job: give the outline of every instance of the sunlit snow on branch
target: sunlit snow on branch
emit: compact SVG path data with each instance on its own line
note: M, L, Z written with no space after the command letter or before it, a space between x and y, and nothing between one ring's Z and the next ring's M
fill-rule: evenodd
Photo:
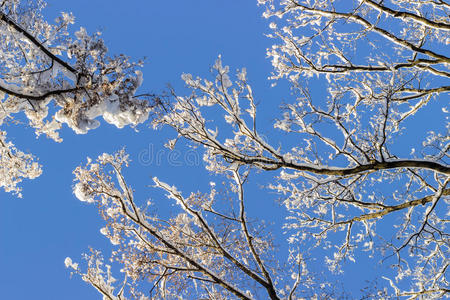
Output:
M105 45L98 32L91 35L83 28L76 32L74 37L69 37L68 26L74 23L74 16L63 12L52 25L43 19L41 12L45 5L43 1L28 2L13 0L1 1L0 14L0 127L7 122L13 122L19 112L24 112L30 126L34 128L37 136L43 134L58 142L63 141L58 132L64 123L78 134L84 134L100 125L99 117L119 128L129 125L135 126L146 121L153 106L144 96L140 97L136 96L136 92L143 82L142 72L136 69L142 66L142 62L132 62L124 55L110 56ZM8 191L18 191L17 183L23 178L34 178L40 173L21 169L14 174L6 175L0 185ZM13 155L14 150L4 150L2 155L3 167L17 165L9 159L21 157L28 161L31 157L25 158L20 151ZM8 142L3 139L5 148ZM34 164L32 169L38 168Z
M448 225L450 188L448 106L450 61L446 51L450 34L449 5L443 1L394 0L390 1L258 0L266 9L263 16L269 19L274 45L267 50L274 69L272 80L288 80L293 97L284 101L278 118L273 122L274 132L286 134L278 141L270 141L260 130L268 130L267 120L259 120L256 100L244 68L235 72L218 57L206 79L185 73L181 76L189 92L170 90L154 123L155 127L169 125L179 135L165 144L171 149L177 148L179 139L185 138L189 146L202 148L206 169L221 179L221 193L215 182L208 192L183 191L157 177L152 178L156 188L164 192L158 204L174 203L168 216L158 214L153 201L146 204L134 197L134 191L124 178L123 168L130 161L123 150L113 155L105 154L76 169L74 193L80 200L97 204L106 223L101 232L115 247L112 258L123 267L124 279L129 278L134 282L123 285L104 284L104 275L93 266L93 255L87 257L87 268L78 271L95 286L99 282L104 297L135 297L221 299L328 299L341 297L339 287L327 280L332 276L345 280L347 266L364 261L379 263L382 268L375 279L375 286L362 289L364 299L404 298L413 299L440 299L449 295L448 271L450 250ZM247 191L256 172L264 172L264 184L281 204L279 213L287 216L276 224L284 247L276 247L262 220L249 220L248 207L255 207L260 199ZM323 269L319 276L310 271L310 266ZM315 83L325 86L324 91L314 91Z

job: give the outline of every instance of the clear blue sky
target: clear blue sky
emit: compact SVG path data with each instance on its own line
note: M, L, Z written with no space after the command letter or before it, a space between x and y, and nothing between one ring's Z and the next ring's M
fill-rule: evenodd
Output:
M98 232L103 223L94 205L88 205L77 200L72 193L73 169L86 161L87 156L94 158L104 152L112 152L125 146L133 161L127 172L129 182L136 190L136 196L142 199L151 197L152 189L148 187L151 176L157 176L166 182L177 185L180 190L188 192L204 188L210 180L200 166L190 166L182 159L186 152L180 152L180 157L171 157L167 149L162 146L166 139L176 137L171 130L154 131L148 128L148 124L138 127L139 133L130 128L120 129L103 123L101 127L84 135L77 135L66 128L62 131L63 143L58 144L43 137L36 139L32 130L23 125L8 128L9 136L20 149L27 150L39 157L44 171L39 178L23 183L23 198L19 199L0 191L0 299L100 299L99 293L76 276L70 280L69 271L64 267L64 258L68 256L79 262L81 253L87 252L89 246L104 250L107 257L111 244ZM186 72L204 77L219 54L232 70L246 66L255 95L261 104L259 112L260 122L266 124L268 130L278 113L277 106L289 97L289 90L282 84L270 89L271 82L266 80L272 69L265 50L272 42L263 35L268 32L267 22L261 16L262 10L256 6L256 1L228 0L163 1L159 0L75 0L48 0L49 4L44 13L51 21L62 11L73 12L76 18L73 31L82 26L90 32L101 30L111 54L123 53L137 60L146 57L142 92L160 92L168 82L178 89L184 88L179 75ZM260 207L255 211L262 219L272 214L276 195L259 192L257 202L251 203L249 209ZM349 279L357 285L363 285L364 278L357 273L370 273L372 266L364 262L350 270ZM279 139L273 129L268 136L273 140ZM168 163L169 159L176 160L181 166Z
M72 195L73 168L86 161L87 156L94 158L104 152L113 152L125 145L133 161L128 173L129 182L136 188L137 195L143 198L151 197L151 177L156 176L189 192L206 186L209 181L203 174L201 166L190 167L183 163L183 152L179 158L169 157L168 149L161 147L168 137L174 137L174 133L169 130L155 132L144 125L139 127L139 134L130 128L120 130L104 122L101 127L85 135L77 135L66 128L62 131L63 143L58 144L43 137L36 139L33 130L24 125L8 128L9 136L19 148L35 154L43 166L43 174L37 179L23 183L23 198L19 199L0 191L0 299L100 299L99 294L77 276L71 279L64 265L64 260L67 255L80 262L81 253L88 252L88 246L105 250L105 257L110 249L110 243L98 232L103 224L95 206L82 203ZM228 1L204 0L188 1L176 0L172 1L138 0L127 1L109 0L50 0L44 13L51 21L62 11L73 12L76 22L72 29L77 30L81 25L91 32L101 30L111 54L123 53L137 60L146 57L142 92L157 92L163 90L168 82L176 87L184 87L179 76L185 72L200 75L207 75L218 54L222 54L224 62L234 69L246 66L251 82L258 82L257 95L263 95L264 101L277 100L276 91L269 88L270 83L265 80L271 71L271 64L265 57L265 50L271 43L263 34L267 28L255 1L232 0ZM169 166L168 159L175 159L181 163L180 167ZM161 153L161 164L156 164L156 154ZM153 151L155 158L152 162L148 156ZM265 117L274 119L267 110ZM139 163L139 153L145 161Z

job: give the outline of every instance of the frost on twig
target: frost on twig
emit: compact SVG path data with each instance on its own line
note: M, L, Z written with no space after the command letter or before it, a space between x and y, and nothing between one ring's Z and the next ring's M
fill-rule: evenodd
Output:
M201 145L207 170L226 178L225 190L234 205L220 204L216 191L189 194L154 177L154 184L178 205L169 218L149 213L138 205L122 174L125 154L107 155L76 170L77 181L74 192L80 200L97 203L108 225L102 232L114 244L128 250L117 254L127 276L135 280L137 290L140 277L152 282L151 292L169 298L187 291L208 299L237 298L331 298L330 294L314 292L331 285L324 277L316 277L307 270L317 262L337 276L345 276L345 266L370 258L391 269L375 279L376 287L366 289L372 297L439 298L448 296L449 236L448 230L449 178L448 98L449 58L444 50L449 40L449 7L444 1L380 1L260 0L258 4L265 5L274 45L267 50L274 68L272 79L289 81L294 97L284 102L274 127L285 134L278 146L263 136L267 121L258 119L256 100L245 70L230 71L219 56L212 68L212 76L204 79L185 73L182 78L190 92L186 95L173 90L154 126L167 125L177 130L178 138L167 143L170 149L175 147L175 141L183 137L193 145ZM286 234L287 259L258 228L263 223L247 219L248 201L257 201L245 193L248 177L254 170L265 171L266 185L281 201L287 218L276 225ZM326 85L326 90L319 93L311 88L316 81Z
M90 36L83 27L73 37L69 37L68 26L74 23L74 17L70 14L64 13L56 19L55 24L50 24L43 19L41 12L45 5L43 1L28 4L18 0L6 0L1 2L0 17L0 126L5 127L7 123L13 122L19 113L23 112L30 126L34 128L37 136L43 134L58 142L63 141L58 132L64 123L77 133L82 134L99 126L99 117L119 128L129 125L134 126L147 120L152 107L147 96L136 97L136 90L142 85L143 75L139 69L143 62L132 63L125 55L110 56L106 47L98 32ZM7 186L9 191L17 189L16 184L23 178L33 178L23 171L16 171L17 177L4 177L9 183L0 183L1 186ZM14 162L7 162L11 157L2 153L1 160L11 166Z
M280 194L289 213L285 228L291 235L289 242L294 246L300 243L306 247L331 249L324 259L332 272L341 273L344 262L357 260L359 256L379 257L380 261L391 264L395 272L394 279L409 287L397 295L439 297L448 292L447 272L448 260L444 254L449 252L447 211L450 192L447 183L450 170L448 163L448 112L445 101L450 90L445 83L449 76L449 58L443 49L449 40L448 6L440 2L402 1L353 1L258 1L267 8L264 16L270 19L274 45L267 50L275 70L272 79L289 81L297 97L281 106L283 112L273 126L298 142L293 148L274 147L259 130L262 121L257 118L255 100L245 72L239 70L234 81L229 68L223 65L220 56L214 65L212 79L197 78L188 74L181 77L192 92L188 97L174 92L174 98L161 122L173 127L180 135L205 148L204 158L210 171L221 173L236 165L245 165L264 170L279 170L278 176L267 185ZM425 111L432 111L434 118L441 120L442 126L431 128L421 119ZM326 84L326 98L309 89L308 82L322 81ZM225 122L207 119L211 110L223 117ZM428 135L417 134L415 126L428 128ZM382 228L387 225L395 230L388 232Z
M161 219L156 213L151 213L153 202L147 204L147 209L134 198L133 191L124 179L123 168L128 162L128 157L123 150L113 155L103 154L95 161L88 160L86 166L79 167L75 170L76 182L74 192L81 201L95 202L99 206L101 214L107 224L101 231L117 248L113 252L112 259L120 264L130 285L127 290L131 295L138 290L143 280L152 283L150 296L171 298L176 297L203 297L224 299L230 297L249 299L268 294L271 299L279 299L281 294L289 294L289 287L278 286L284 273L288 274L291 268L278 266L273 257L275 250L268 233L263 226L249 221L245 211L245 197L242 174L236 169L230 171L230 193L226 199L221 199L216 190L216 183L211 183L211 192L204 194L198 192L185 196L175 187L154 178L155 187L162 190L166 196L177 204L169 218ZM295 283L297 291L303 291L309 284L306 267L303 263L299 276L305 276L305 281ZM80 273L85 277L90 268L89 263L87 273ZM295 267L294 273L299 274Z

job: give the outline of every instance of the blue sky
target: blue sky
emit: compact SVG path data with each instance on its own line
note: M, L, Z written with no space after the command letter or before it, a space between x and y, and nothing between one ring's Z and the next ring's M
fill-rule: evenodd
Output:
M2 299L99 299L98 293L78 277L71 278L63 263L67 255L80 262L81 253L88 252L89 247L104 249L107 256L111 244L98 232L103 224L95 206L80 202L72 194L72 171L89 157L94 158L104 152L113 152L125 146L133 162L127 173L129 182L136 188L136 195L147 199L151 194L151 177L156 176L189 192L205 187L209 181L203 174L201 166L190 167L183 160L184 153L180 152L180 157L170 156L168 150L162 146L166 139L175 137L175 133L169 130L155 131L148 128L148 124L139 126L137 132L131 128L118 129L104 122L101 127L84 135L77 135L65 127L61 133L64 142L59 144L42 137L36 139L33 130L23 124L8 128L9 136L19 148L35 154L43 166L43 174L37 179L23 182L23 198L19 199L0 191L0 291ZM257 96L262 94L261 101L279 101L279 95L266 79L270 74L271 67L264 50L270 46L270 40L263 35L267 28L255 1L216 1L208 0L186 1L175 0L170 2L147 0L119 1L89 0L50 0L44 14L50 22L62 11L73 13L76 18L72 31L82 26L90 32L101 31L111 54L123 53L137 60L145 57L143 92L160 92L169 83L178 89L184 87L179 75L186 72L202 76L207 75L210 67L220 53L225 63L230 65L232 70L246 66ZM272 121L275 116L269 108L260 112L262 117ZM181 163L179 167L170 166L168 159ZM152 162L147 156L153 151L155 158ZM161 163L156 162L156 153L160 153ZM269 207L276 205L266 200ZM271 210L257 212L263 215ZM139 157L144 158L140 164Z
M176 133L167 129L153 131L147 123L135 129L131 128L118 129L104 122L100 127L86 135L78 135L65 127L60 134L64 142L59 144L43 137L36 139L33 131L23 124L6 128L18 148L35 154L43 166L43 174L37 179L23 183L23 199L18 199L0 190L0 299L99 299L99 294L77 276L71 279L68 271L64 265L64 258L69 256L76 261L81 261L80 256L91 247L104 250L107 257L111 244L98 232L103 223L95 206L80 202L72 194L73 176L72 171L89 157L94 158L104 152L111 153L125 146L133 161L126 173L129 182L136 190L136 198L144 199L152 197L151 178L156 176L186 192L204 189L210 180L200 164L192 166L185 158L186 150L180 149L173 153L163 146L167 139L176 137ZM266 48L272 46L272 41L263 35L268 32L267 21L261 17L262 11L254 1L230 0L226 1L210 0L182 1L133 0L129 1L109 0L48 0L48 6L44 12L48 20L53 20L61 11L72 12L77 19L71 30L77 30L81 25L90 32L101 31L111 54L123 53L137 60L146 57L142 92L159 93L169 83L177 89L183 91L183 84L180 78L182 73L204 76L208 75L210 67L219 54L232 70L245 66L258 103L258 113L262 130L275 145L285 136L270 128L279 113L278 105L291 97L287 84L281 82L273 88L267 79L272 69L270 62L266 57ZM258 174L253 180L253 194L256 200L248 204L253 216L276 221L283 216L272 212L280 211L276 202L277 196L259 189ZM364 261L350 267L346 276L349 283L346 289L351 290L352 283L361 286L366 278L359 273L370 274L374 269L373 261ZM437 119L427 121L428 129L439 124ZM322 87L316 86L316 92L319 96ZM167 206L160 208L163 213L171 207Z

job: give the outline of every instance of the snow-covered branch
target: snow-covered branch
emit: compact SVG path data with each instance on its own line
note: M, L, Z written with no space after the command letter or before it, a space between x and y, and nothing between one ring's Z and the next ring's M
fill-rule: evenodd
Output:
M267 50L274 68L273 80L285 79L290 83L293 97L280 104L281 112L273 125L276 133L283 132L285 136L275 141L265 137L267 122L259 120L257 100L243 68L232 74L219 55L212 69L212 77L203 78L182 74L188 93L170 90L154 123L155 127L167 125L176 130L178 138L167 143L172 149L177 139L184 137L191 146L202 146L207 170L225 178L222 197L229 202L222 203L213 183L209 193L194 192L189 195L154 177L155 185L178 205L169 218L149 214L133 195L122 174L122 166L127 164L126 154L106 155L75 170L77 181L73 191L81 201L96 202L107 225L101 232L121 249L114 256L137 286L142 278L152 283L151 291L161 297L250 298L319 298L315 290L329 286L329 282L308 272L309 264L319 261L336 275L342 274L347 263L365 259L375 259L392 267L372 294L381 297L439 298L448 295L448 255L450 248L448 228L449 180L449 133L447 100L450 59L444 49L449 42L449 6L443 1L400 0L396 1L258 0L266 9L264 16L273 21L270 26L275 44ZM283 206L279 211L288 217L276 225L286 234L288 258L281 256L260 222L248 220L248 203L255 200L247 193L247 180L254 170L265 172L263 185L276 193ZM314 90L316 83L327 88L319 91Z
M100 122L96 119L101 116L107 122L113 124L119 128L128 125L134 126L147 120L154 104L149 101L150 97L136 97L135 93L142 83L142 73L138 69L142 62L130 62L126 56L122 55L111 57L99 34L88 35L85 29L81 28L72 39L68 32L68 25L75 23L72 14L64 13L52 24L47 23L41 14L46 2L40 1L27 3L17 0L6 0L1 3L0 16L0 126L15 120L20 112L24 112L27 120L38 136L43 134L58 142L63 141L58 132L64 123L78 133L85 133L99 126ZM33 176L28 171L11 169L11 174L0 179L0 185L8 191L18 191L17 183L24 178L34 178L41 172L37 170L38 163L33 163ZM13 166L12 155L2 155L3 166ZM2 134L3 148L10 144L4 140L5 134ZM33 159L31 155L26 160Z

